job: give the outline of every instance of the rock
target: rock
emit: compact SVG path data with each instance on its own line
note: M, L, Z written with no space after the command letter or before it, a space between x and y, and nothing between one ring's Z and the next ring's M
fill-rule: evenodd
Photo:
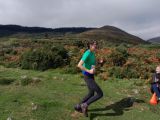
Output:
M131 90L135 93L133 94L139 94L139 91L136 89Z
M142 87L145 89L148 87L146 85Z
M83 116L83 114L76 111L75 110L72 114L71 112L71 117L75 119L76 119Z
M26 79L27 77L27 75L23 75L25 76L21 76L21 79Z
M7 120L13 120L12 117L8 117Z
M55 80L58 78L56 76L52 78Z
M33 84L34 83L38 83L42 80L40 78L34 77L32 79Z
M132 97L132 95L128 94L127 97Z
M34 103L32 101L31 106L32 104L32 110L37 110L38 106Z

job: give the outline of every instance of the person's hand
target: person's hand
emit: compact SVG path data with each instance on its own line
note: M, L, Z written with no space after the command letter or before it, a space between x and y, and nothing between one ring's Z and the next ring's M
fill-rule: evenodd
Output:
M94 74L94 69L90 69L89 72L90 74Z
M89 71L90 74L94 74L95 72L95 67L92 67Z
M102 58L101 59L100 57L99 62L101 65L104 61L104 59Z

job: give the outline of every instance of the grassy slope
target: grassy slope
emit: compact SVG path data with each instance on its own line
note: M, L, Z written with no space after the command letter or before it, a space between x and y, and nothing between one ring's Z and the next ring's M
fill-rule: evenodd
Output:
M5 68L0 65L0 78L5 78L9 79L12 78L16 79L12 84L8 85L0 85L0 120L6 120L10 116L17 120L89 120L87 119L94 120L139 120L149 120L153 119L155 120L159 120L159 105L155 107L149 105L148 102L150 97L150 93L148 93L148 86L144 85L142 87L138 86L141 85L141 81L137 80L123 80L111 79L107 81L102 81L97 78L97 82L102 88L104 92L104 97L100 100L90 106L89 118L84 118L82 114L78 114L71 116L74 111L73 107L85 94L87 90L81 77L78 75L61 74L60 70L49 70L44 72L32 71L9 68ZM32 84L25 86L21 86L18 81L25 75L34 78L40 79L41 81L40 83ZM128 98L130 96L136 98L136 102L131 107L127 107L125 103L122 99ZM37 106L36 110L32 110L33 107L32 102ZM140 92L133 92L137 90Z

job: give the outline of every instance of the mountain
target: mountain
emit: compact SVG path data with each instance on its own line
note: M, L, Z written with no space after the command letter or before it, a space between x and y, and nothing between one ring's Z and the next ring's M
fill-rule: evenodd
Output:
M44 33L48 32L59 33L63 34L68 33L78 33L85 32L85 31L93 29L93 28L77 27L60 28L56 28L54 29L50 28L36 27L27 27L16 25L0 25L0 37L6 36L19 33L31 33L29 34L36 33Z
M80 38L78 39L84 39L88 40L86 39L100 40L104 40L109 42L120 43L125 43L136 44L143 43L141 44L145 43L149 43L140 38L136 36L130 34L120 29L113 26L104 26L99 28L93 29L79 34L76 36Z
M145 41L138 37L130 34L120 29L113 26L105 26L98 28L94 28L76 27L56 28L55 29L51 28L35 27L27 27L16 25L0 25L0 37L5 37L5 36L9 37L10 35L23 36L27 35L27 34L31 35L31 37L36 33L37 35L35 36L39 36L41 39L40 33L50 33L49 36L55 40L67 40L71 41L82 40L95 40L114 43L120 44L119 43L139 44L149 43L146 41Z
M160 37L156 37L154 38L147 40L152 43L160 43Z

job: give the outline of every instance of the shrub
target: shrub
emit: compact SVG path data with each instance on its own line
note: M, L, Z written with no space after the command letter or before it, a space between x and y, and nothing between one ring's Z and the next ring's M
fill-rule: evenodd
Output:
M5 78L0 78L0 85L8 85L15 81L15 79Z
M45 70L51 68L55 68L68 64L69 60L68 53L63 47L59 46L47 46L46 48L46 46L43 48L39 48L31 50L28 51L22 54L21 59L21 67L24 69L30 69L41 70Z
M115 67L112 67L108 69L108 73L110 77L123 78L124 78L124 77L121 71L122 71L122 68L118 66L113 66Z
M111 63L115 66L123 66L121 65L125 64L126 60L127 60L129 55L126 49L122 47L117 47L117 48L112 51L112 53L107 57L109 58Z
M63 69L63 73L72 74L76 74L80 72L80 70L75 66L67 66Z
M19 61L12 61L10 62L5 62L3 65L8 68L17 68L19 65Z
M81 41L76 41L72 44L80 48L84 48L85 46L85 44Z
M20 80L20 84L23 86L25 86L31 83L32 81L32 79L30 77L26 76L22 76Z
M110 67L108 70L108 75L111 77L115 77L121 79L126 78L130 79L131 78L139 78L140 77L139 72L138 72L134 69L125 67L113 66L115 67Z
M100 79L105 80L103 81L108 80L108 72L104 72L99 74Z
M32 78L25 75L23 76L21 76L20 83L22 86L25 86L29 84L36 84L40 82L42 80L40 78L36 77L32 77Z
M17 51L16 50L12 50L11 55L17 55Z
M9 54L14 50L12 48L8 47L9 48L4 48L4 50L3 50L5 54Z
M160 62L160 53L158 52L157 51L156 56L159 60Z
M122 69L122 73L124 77L129 79L130 78L139 78L139 72L132 68L128 68L126 67Z
M80 72L81 70L78 68L77 67L78 61L79 63L79 58L74 56L74 53L71 57L70 55L70 60L71 58L69 65L68 65L63 69L64 71L64 73L75 74Z

